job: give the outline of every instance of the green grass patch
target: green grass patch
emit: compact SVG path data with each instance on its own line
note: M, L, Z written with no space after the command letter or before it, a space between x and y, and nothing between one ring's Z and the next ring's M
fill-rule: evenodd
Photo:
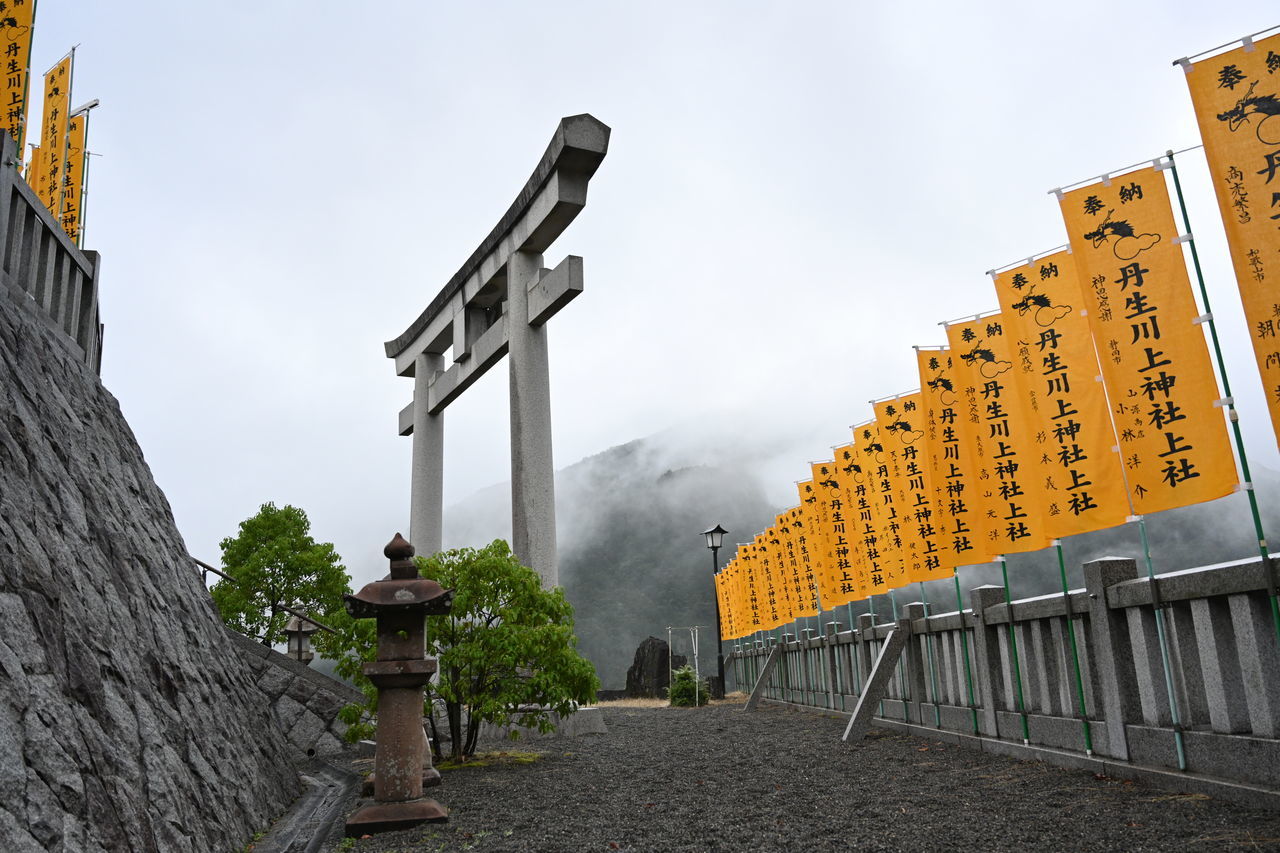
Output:
M474 767L521 765L531 764L543 757L543 753L530 751L494 751L479 753L468 759L462 761L444 760L435 766L441 770L460 769Z

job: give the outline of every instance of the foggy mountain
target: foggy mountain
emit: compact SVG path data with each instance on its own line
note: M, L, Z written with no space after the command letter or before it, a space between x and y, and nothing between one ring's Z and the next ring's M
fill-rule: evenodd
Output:
M796 503L782 487L778 455L789 457L785 468L798 477L805 473L804 461L794 459L794 448L759 438L702 437L671 431L618 446L557 471L556 486L560 580L574 609L581 652L594 663L604 688L621 688L637 645L649 635L667 638L667 627L702 626L700 659L703 672L715 670L715 625L711 558L700 532L717 523L730 530L719 555L722 566L741 542L773 523L776 514ZM1147 516L1147 525L1156 574L1257 555L1257 546L1246 494L1238 493L1214 502ZM510 538L510 485L498 484L476 493L445 511L445 547L480 546L495 538ZM1131 556L1145 572L1137 524L1068 538L1062 543L1070 587L1082 587L1082 563L1105 556ZM1010 586L1015 599L1061 590L1055 550L1008 556ZM1280 474L1254 469L1265 530L1280 535ZM982 584L1001 584L999 564L961 567L960 584L967 607L969 590ZM924 585L931 613L956 609L954 583L948 579ZM919 584L895 592L898 605L921 599ZM874 605L880 619L891 617L889 596L877 596ZM816 628L834 617L826 613L799 626ZM836 617L846 628L851 623L848 607L841 606ZM868 611L866 601L853 605L854 614Z
M712 558L701 532L717 523L730 531L719 554L722 566L733 554L737 542L772 524L778 510L770 504L753 464L682 464L698 452L690 448L678 452L660 437L633 441L588 458L557 472L556 487L560 580L574 609L581 652L594 663L604 688L621 688L638 644L649 635L667 638L667 627L702 626L700 656L704 668L715 665L715 613ZM446 547L475 546L510 534L510 487L502 483L479 492L446 512Z

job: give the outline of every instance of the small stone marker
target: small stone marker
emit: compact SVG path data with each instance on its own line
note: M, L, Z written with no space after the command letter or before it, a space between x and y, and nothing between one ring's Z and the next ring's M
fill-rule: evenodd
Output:
M425 616L449 613L453 594L434 581L420 577L413 561L414 547L398 533L383 551L390 561L390 575L365 586L358 593L344 596L347 611L355 618L377 618L377 659L363 664L363 671L378 689L378 729L373 780L373 802L365 804L346 821L347 837L409 828L422 823L447 821L448 811L438 803L422 796L423 787L439 783L439 774L432 767L422 727L423 688L437 668L437 659L425 657Z

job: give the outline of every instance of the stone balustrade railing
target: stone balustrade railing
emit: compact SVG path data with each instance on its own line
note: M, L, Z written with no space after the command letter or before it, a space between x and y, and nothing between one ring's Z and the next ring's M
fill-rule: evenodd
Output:
M78 249L19 172L20 158L16 144L9 135L0 133L3 143L0 147L0 279L10 291L25 298L49 324L61 331L63 339L73 344L82 360L97 373L100 369L103 328L100 321L98 303L99 253Z
M1111 558L1085 564L1085 589L1005 603L1003 589L991 585L973 589L968 610L925 616L922 603L906 605L901 614L912 635L874 720L877 725L950 735L968 745L1071 763L1069 756L1096 756L1135 767L1180 769L1175 730L1184 742L1185 770L1274 792L1280 790L1280 652L1265 567L1258 558L1156 576L1154 587L1133 560ZM780 660L761 690L761 700L851 714L892 623L875 625L865 613L854 630L829 622L825 636L783 637ZM738 685L750 690L776 642L772 640L738 642L730 659ZM1152 601L1163 611L1178 726L1174 722ZM1074 629L1076 654L1072 650L1068 620ZM1020 666L1012 667L1014 646Z

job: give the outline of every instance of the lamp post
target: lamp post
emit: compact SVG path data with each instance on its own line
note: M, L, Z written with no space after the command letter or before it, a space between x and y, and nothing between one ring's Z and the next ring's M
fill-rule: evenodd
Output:
M717 641L717 661L720 698L724 697L726 685L722 649L721 626L719 602L719 595L715 594L716 631ZM724 535L727 531L718 524L703 532L706 542L706 546L711 550L713 557L713 579L718 573L719 568L718 559L718 551L722 544Z

